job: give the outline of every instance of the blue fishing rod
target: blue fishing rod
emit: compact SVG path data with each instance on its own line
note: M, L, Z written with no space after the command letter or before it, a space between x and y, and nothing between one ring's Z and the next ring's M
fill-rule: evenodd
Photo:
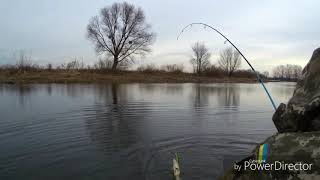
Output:
M185 30L186 29L189 27L191 27L193 25L204 25L202 26L207 27L213 30L219 34L228 42L236 49L246 62L250 67L254 73L255 73L258 80L262 86L268 97L274 109L275 110L276 110L276 106L274 101L273 100L264 83L259 74L254 68L251 64L238 48L224 35L221 32L209 25L204 23L193 23L189 24L182 29L177 38L177 41L179 38Z

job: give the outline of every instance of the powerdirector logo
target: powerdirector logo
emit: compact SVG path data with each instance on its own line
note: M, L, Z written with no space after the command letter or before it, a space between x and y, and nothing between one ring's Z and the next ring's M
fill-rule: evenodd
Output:
M298 171L308 171L312 169L312 164L304 163L300 162L296 163L286 163L282 161L275 161L270 163L264 162L262 162L258 160L247 160L249 161L244 161L243 165L235 164L234 163L234 168L236 171L240 171L244 170L244 171L248 170L255 171Z
M254 157L258 159L252 159L253 157L246 158L239 162L234 164L233 166L234 170L239 171L245 171L249 170L254 171L308 171L312 170L312 165L313 164L300 162L290 163L278 160L270 162L267 162L268 150L268 144L264 144L260 145L258 153L256 157Z

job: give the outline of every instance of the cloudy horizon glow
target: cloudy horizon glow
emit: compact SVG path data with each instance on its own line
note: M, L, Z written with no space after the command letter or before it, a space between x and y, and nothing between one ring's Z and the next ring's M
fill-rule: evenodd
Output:
M133 0L128 2L140 7L145 11L147 22L151 24L157 37L152 49L152 53L137 61L137 65L153 63L157 65L168 64L184 64L185 68L190 69L191 44L197 41L204 41L212 54L211 62L215 65L220 51L227 46L222 38L212 31L201 26L194 26L190 28L177 40L177 36L183 27L192 22L201 22L209 24L220 30L235 43L238 47L252 63L255 68L260 71L270 70L277 65L286 64L297 64L303 66L308 62L314 49L319 47L320 35L320 24L316 22L320 14L318 9L320 2L316 1L269 0L255 1L251 0L239 1L224 1L200 0L196 1L168 0L159 1ZM0 39L0 64L15 63L14 53L20 50L24 50L30 53L34 61L40 64L52 63L57 65L75 58L82 59L88 64L92 64L98 59L93 45L86 37L86 27L91 17L99 14L100 9L113 3L123 1L87 0L78 1L74 0L57 0L53 1L45 0L33 0L29 1L17 0L6 0L1 2L0 11L1 30ZM243 61L242 68L247 69L249 68Z

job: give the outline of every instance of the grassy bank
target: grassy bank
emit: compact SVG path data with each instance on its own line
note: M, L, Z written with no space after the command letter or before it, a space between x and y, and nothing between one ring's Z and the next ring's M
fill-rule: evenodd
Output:
M157 72L151 72L125 71L118 72L80 71L61 71L56 70L52 71L28 71L11 73L7 72L0 72L0 83L7 83L11 84L18 83L221 83L225 82L248 83L252 83L257 82L254 76L246 77L232 77L230 78L226 77L200 76L190 73L179 73Z

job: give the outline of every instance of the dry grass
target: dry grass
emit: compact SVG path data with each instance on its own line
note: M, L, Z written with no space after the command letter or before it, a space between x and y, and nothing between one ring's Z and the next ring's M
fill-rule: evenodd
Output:
M121 71L117 72L90 70L71 71L61 70L43 70L41 71L24 71L12 72L0 71L0 83L111 83L177 83L207 83L218 82L216 83L225 82L236 82L251 83L256 82L256 78L238 77L240 78L232 77L233 78L221 77L200 76L190 73L172 73L160 71L143 72L135 71Z
M164 65L160 68L152 64L140 66L136 71L121 70L114 72L109 69L107 64L99 63L93 67L87 67L82 63L75 60L55 68L53 68L49 63L47 66L43 67L31 63L27 64L25 62L22 64L0 66L0 83L209 83L218 82L216 83L225 82L239 82L248 83L257 82L254 75L248 71L241 71L235 72L234 76L230 78L227 77L225 72L223 72L220 68L213 66L208 67L200 76L196 74L184 72L184 68L183 65L174 64L168 65Z

